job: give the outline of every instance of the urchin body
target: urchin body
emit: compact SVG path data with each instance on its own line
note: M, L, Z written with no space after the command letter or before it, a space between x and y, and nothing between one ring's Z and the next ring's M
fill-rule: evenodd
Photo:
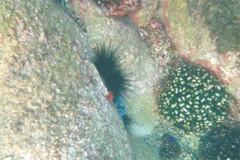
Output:
M113 48L109 45L102 44L100 45L94 49L94 56L92 59L92 61L97 69L107 89L110 94L108 94L107 98L111 97L117 109L119 114L123 119L125 126L129 128L129 126L132 122L130 118L125 114L124 98L129 96L132 92L132 88L130 76L130 72L126 71L121 62L122 59L117 49Z
M130 73L125 70L122 66L121 60L122 60L121 56L119 54L117 49L109 47L104 44L103 44L95 48L94 52L95 54L92 60L98 71L107 89L112 92L114 97L119 96L126 97L131 90L130 77Z

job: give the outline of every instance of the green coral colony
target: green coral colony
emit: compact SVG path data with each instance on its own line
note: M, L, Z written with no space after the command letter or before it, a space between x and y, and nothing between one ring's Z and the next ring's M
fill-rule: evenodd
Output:
M229 111L229 106L227 100L227 92L216 79L214 76L209 73L206 69L194 66L184 64L180 67L174 70L173 71L169 81L164 88L160 91L158 99L158 107L160 116L166 119L172 123L176 127L182 130L186 133L199 133L199 134L207 132L211 128L220 124L227 118Z

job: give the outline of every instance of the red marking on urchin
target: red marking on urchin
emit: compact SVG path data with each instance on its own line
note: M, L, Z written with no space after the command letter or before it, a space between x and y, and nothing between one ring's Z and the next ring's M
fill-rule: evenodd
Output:
M111 100L113 99L113 92L112 91L108 91L108 94L106 95L106 99Z

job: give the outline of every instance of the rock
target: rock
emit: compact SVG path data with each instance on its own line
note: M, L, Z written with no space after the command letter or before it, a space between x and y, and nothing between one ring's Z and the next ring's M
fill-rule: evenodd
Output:
M130 17L133 22L139 27L146 27L149 23L153 17L157 9L158 5L158 1L154 1L142 0L141 9L135 11L131 13L130 12Z
M0 28L1 32L0 36L1 41L0 46L1 51L0 68L0 83L1 89L0 94L1 98L0 109L1 113L0 120L1 129L0 144L0 159L8 158L19 159L79 159L83 160L90 159L131 159L131 153L130 146L124 126L115 109L111 103L105 99L106 90L94 66L89 60L92 51L91 46L85 33L59 6L50 1L11 1L5 0L1 2L0 16L2 21Z

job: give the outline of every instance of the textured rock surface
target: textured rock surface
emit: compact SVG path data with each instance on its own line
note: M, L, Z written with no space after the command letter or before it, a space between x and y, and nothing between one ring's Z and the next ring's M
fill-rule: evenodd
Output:
M156 150L157 149L153 149L149 144L146 144L145 140L137 138L133 136L129 136L129 140L132 146L132 150L134 158L137 160L146 160L146 158L150 158L152 160L158 160L160 159L159 155Z
M99 159L131 159L131 155L129 143L121 120L112 104L104 98L106 92L94 66L89 62L88 58L92 52L87 37L81 29L55 4L51 1L15 1L5 0L1 2L0 9L1 24L0 29L0 53L1 57L0 62L0 84L1 88L0 95L0 124L1 128L0 145L0 159Z
M138 10L134 12L130 13L130 17L133 22L139 27L146 27L149 23L154 15L157 9L159 2L160 1L154 1L142 0L141 3L141 9Z

